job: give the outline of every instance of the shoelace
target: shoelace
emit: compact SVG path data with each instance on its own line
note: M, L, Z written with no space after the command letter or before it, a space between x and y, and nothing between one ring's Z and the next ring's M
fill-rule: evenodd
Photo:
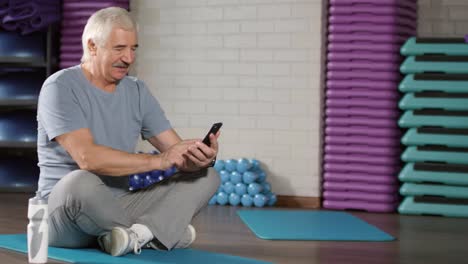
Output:
M144 242L144 240L140 239L139 238L137 234L131 230L129 230L130 241L135 241L133 246L133 250L135 254L140 254L142 249L141 250L142 245Z

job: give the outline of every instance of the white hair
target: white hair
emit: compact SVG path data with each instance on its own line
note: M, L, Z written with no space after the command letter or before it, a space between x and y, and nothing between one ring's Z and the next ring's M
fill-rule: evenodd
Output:
M118 7L109 7L100 10L93 14L88 20L85 26L82 36L82 42L83 54L80 62L87 62L90 58L90 54L88 48L88 40L92 40L95 44L100 46L104 46L113 28L115 27L130 31L137 31L138 29L137 25L130 15L128 11L122 8Z

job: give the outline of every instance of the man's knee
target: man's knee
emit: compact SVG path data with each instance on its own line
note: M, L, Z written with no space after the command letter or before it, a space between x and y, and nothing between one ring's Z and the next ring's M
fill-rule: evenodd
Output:
M61 184L61 187L71 191L76 190L86 189L90 189L91 186L100 184L102 182L98 176L88 171L84 170L76 170L71 172L62 178L57 185Z
M213 195L215 194L221 183L220 177L219 176L215 169L211 168L208 168L206 177L203 178L203 183L206 189L205 191L210 194Z
M50 196L58 200L59 201L63 201L67 197L71 196L76 197L87 196L87 192L92 191L93 187L102 183L98 176L88 171L82 170L76 170L69 173L62 178L54 187Z

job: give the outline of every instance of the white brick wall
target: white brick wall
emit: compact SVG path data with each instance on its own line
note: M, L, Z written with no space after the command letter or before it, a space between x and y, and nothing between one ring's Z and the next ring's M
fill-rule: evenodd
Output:
M468 0L418 0L418 35L422 37L462 37L468 33Z
M140 25L139 43L141 47L134 70L137 76L147 82L154 95L158 98L177 131L185 138L202 137L213 122L220 121L224 122L221 139L220 159L251 157L259 159L267 171L274 192L279 194L316 197L320 196L320 153L322 65L321 61L323 49L322 0L135 0L131 2L132 12Z

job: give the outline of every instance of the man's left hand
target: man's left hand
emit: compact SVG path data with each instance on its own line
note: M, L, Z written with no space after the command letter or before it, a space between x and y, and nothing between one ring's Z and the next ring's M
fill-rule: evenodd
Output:
M201 140L197 140L193 145L189 147L186 156L185 154L186 160L185 166L179 169L186 171L197 171L204 168L208 167L216 157L218 150L218 142L217 140L220 134L219 130L216 135L212 134L210 136L210 147L204 144Z

